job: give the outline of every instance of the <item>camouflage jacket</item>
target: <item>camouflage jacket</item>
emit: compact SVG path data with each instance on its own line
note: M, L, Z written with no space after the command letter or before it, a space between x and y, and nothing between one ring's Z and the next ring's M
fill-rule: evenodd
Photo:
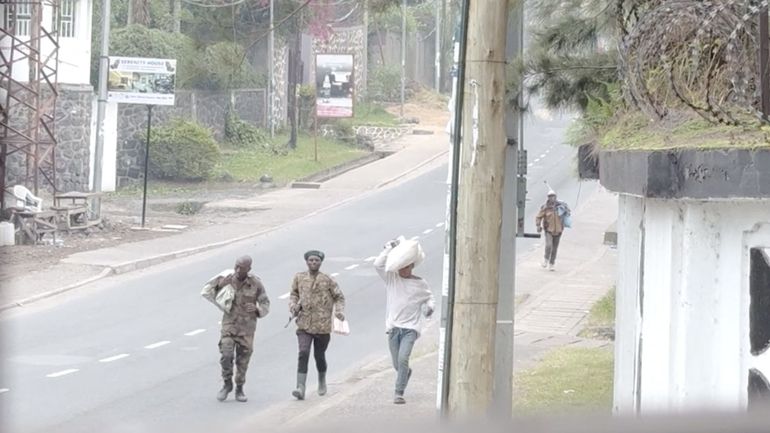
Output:
M332 313L339 313L344 314L345 302L344 294L333 279L320 271L314 278L309 272L299 272L293 279L289 307L291 312L296 306L300 307L296 322L298 329L313 334L330 334L332 330Z
M222 336L253 336L256 329L257 319L265 317L269 312L270 302L263 285L257 276L250 274L243 282L238 281L234 276L230 277L222 277L217 283L217 287L221 287L227 284L228 280L235 290L235 296L231 311L223 315L221 329ZM257 305L257 311L250 313L246 311L245 305L249 303Z

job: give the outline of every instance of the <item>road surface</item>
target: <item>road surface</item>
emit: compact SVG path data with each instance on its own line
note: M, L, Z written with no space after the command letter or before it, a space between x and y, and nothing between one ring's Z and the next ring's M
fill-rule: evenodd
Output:
M416 271L431 283L438 300L440 296L446 188L446 164L423 175L252 240L133 273L107 279L67 294L0 315L1 348L0 393L0 432L14 432L161 431L192 431L229 428L270 405L288 401L295 382L296 346L293 325L286 330L288 289L293 274L306 268L301 255L308 249L322 249L328 256L321 269L335 277L346 295L352 336L332 338L329 355L331 389L355 368L388 354L384 331L384 296L382 284L370 265L385 241L399 235L419 236L428 258ZM235 257L249 253L254 259L254 271L262 278L272 302L272 313L258 324L254 352L245 387L249 403L217 402L214 397L221 385L218 362L218 311L199 296L202 283L221 270L232 266ZM530 156L530 198L526 220L531 232L533 216L546 193L545 179L574 207L580 188L575 178L575 150L561 143L567 120L547 121L548 112L537 112L528 123L526 138ZM519 244L519 252L531 249L538 240L525 240ZM586 198L594 184L585 184L581 192ZM311 360L310 391L316 387Z

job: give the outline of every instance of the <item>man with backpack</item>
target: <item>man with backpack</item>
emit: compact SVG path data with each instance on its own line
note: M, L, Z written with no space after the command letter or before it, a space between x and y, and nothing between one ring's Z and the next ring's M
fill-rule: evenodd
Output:
M558 201L555 191L549 190L546 203L540 209L536 217L536 225L538 234L545 231L545 255L542 267L547 268L551 271L555 271L555 262L561 237L564 230L565 226L569 226L570 211L566 203Z

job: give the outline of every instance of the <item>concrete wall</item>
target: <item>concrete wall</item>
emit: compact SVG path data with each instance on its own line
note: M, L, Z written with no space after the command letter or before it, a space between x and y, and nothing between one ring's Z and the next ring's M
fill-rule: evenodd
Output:
M618 233L620 255L617 294L617 317L614 409L619 414L675 412L705 409L744 410L747 404L748 369L761 363L751 355L749 341L749 249L759 247L770 247L770 200L716 200L708 201L645 199L621 194Z

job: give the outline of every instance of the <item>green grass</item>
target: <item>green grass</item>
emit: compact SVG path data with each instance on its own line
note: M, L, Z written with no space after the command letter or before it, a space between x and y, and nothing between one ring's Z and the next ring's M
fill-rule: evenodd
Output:
M385 110L385 108L378 104L372 103L362 102L356 104L355 108L354 117L352 120L352 124L356 126L360 125L381 126L397 126L399 123L397 117Z
M760 127L758 123L747 121L747 126L731 126L720 124L713 124L699 117L691 115L677 121L654 122L639 112L631 112L618 117L614 122L601 136L598 141L601 148L607 150L660 150L683 149L714 149L737 148L747 149L770 148L770 127Z
M612 405L613 373L613 352L608 349L561 348L548 353L536 367L515 375L514 413L523 415L550 414L561 414L579 411L603 411L609 413Z
M272 176L275 183L283 184L363 156L365 152L360 149L335 141L318 137L318 161L314 161L314 140L312 136L301 134L298 138L297 148L286 155L276 154L269 150L263 149L249 149L225 152L217 171L220 177L224 172L228 174L237 182L256 182L264 173ZM284 143L288 141L288 135L277 135L273 143Z
M284 155L275 153L266 148L234 149L223 148L222 159L211 180L202 182L184 182L150 179L148 183L148 196L155 198L168 197L187 198L199 196L207 190L232 188L231 184L240 182L247 183L259 182L260 177L265 174L272 176L276 185L284 185L289 182L355 159L365 155L366 151L332 140L318 137L318 162L314 161L314 142L312 136L299 134L297 149ZM109 197L117 198L141 196L143 185L140 182L127 186L109 194ZM273 143L282 145L288 141L288 134L276 135ZM221 180L226 174L230 181Z
M580 331L579 336L586 338L606 338L607 331L613 330L615 321L615 288L613 287L608 293L593 305L589 313L584 329Z

